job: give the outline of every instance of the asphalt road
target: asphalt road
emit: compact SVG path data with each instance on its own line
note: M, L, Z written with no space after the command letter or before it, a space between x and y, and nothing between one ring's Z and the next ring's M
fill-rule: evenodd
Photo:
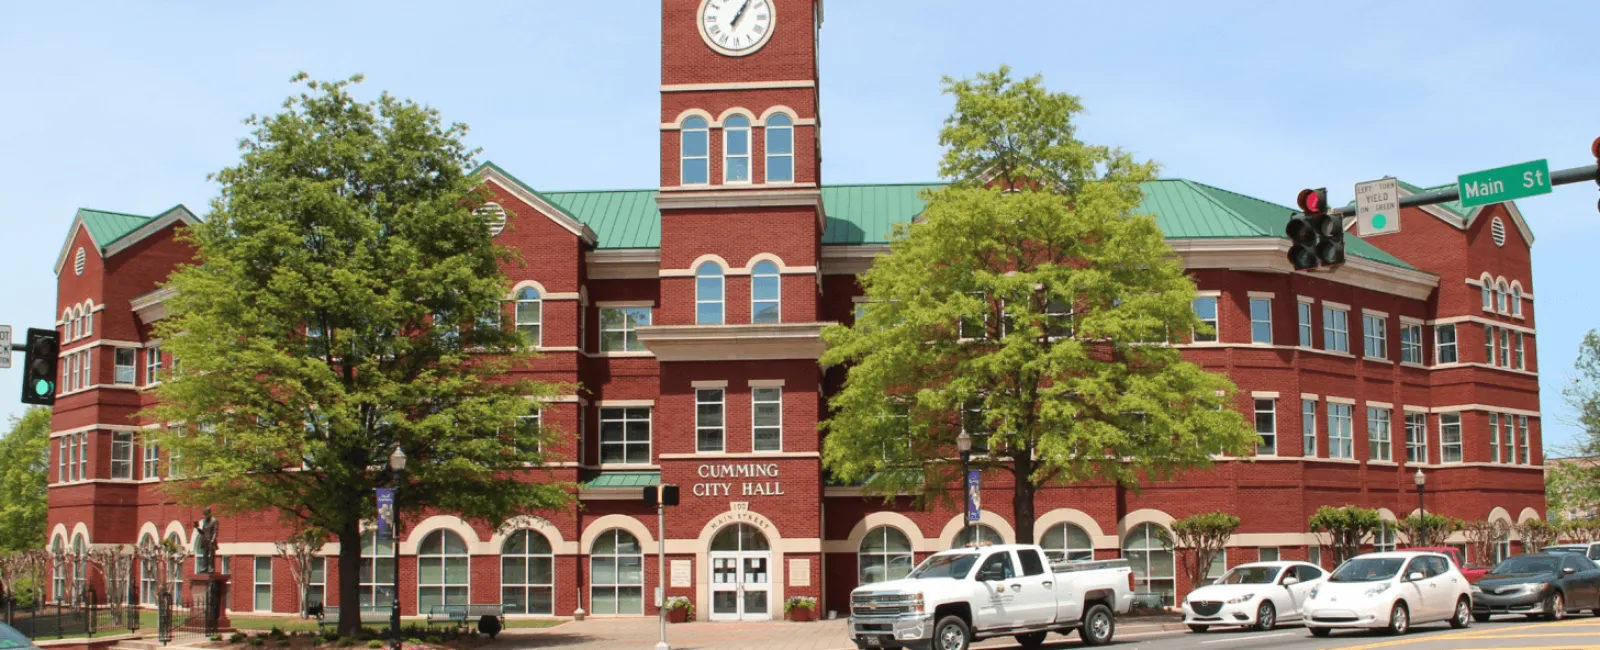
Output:
M1474 623L1466 629L1452 630L1447 623L1434 623L1419 627L1407 635L1395 637L1376 632L1336 632L1328 638L1315 638L1300 626L1286 627L1267 632L1252 632L1224 629L1198 634L1186 632L1161 632L1133 635L1118 634L1112 648L1123 650L1361 650L1391 649L1400 650L1600 650L1600 617L1579 615L1560 622L1533 621L1520 617L1499 617L1487 623ZM1052 635L1046 648L1084 648L1076 636L1066 637ZM992 645L985 643L983 649L1017 647L1013 644Z

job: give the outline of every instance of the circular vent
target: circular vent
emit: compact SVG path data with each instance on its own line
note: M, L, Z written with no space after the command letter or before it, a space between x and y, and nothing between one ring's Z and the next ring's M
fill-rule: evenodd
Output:
M486 203L473 213L483 219L492 237L499 234L505 229L507 221L506 212L498 203Z
M76 252L74 260L74 268L75 274L81 276L85 270L86 262L86 254L84 249L81 246Z
M1493 218L1490 228L1493 240L1498 247L1503 247L1506 240L1506 232L1504 224L1501 218L1497 216Z

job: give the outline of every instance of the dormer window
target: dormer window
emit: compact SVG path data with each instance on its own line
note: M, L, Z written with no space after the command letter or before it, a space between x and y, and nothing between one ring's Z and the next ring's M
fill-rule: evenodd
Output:
M746 116L734 115L725 120L723 125L724 145L724 183L750 183L750 121Z
M708 125L705 119L696 116L685 119L680 130L681 185L702 185L709 184Z
M767 119L765 127L765 158L766 183L786 183L794 181L793 144L793 121L787 114L778 113L772 115Z

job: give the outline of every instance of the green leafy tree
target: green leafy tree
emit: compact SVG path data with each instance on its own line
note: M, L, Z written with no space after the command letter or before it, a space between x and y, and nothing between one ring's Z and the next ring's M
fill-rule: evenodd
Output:
M1333 551L1335 566L1360 553L1361 544L1382 526L1382 517L1376 510L1354 506L1335 507L1331 506L1322 506L1309 518L1309 526L1312 532L1326 535L1328 540L1324 545Z
M556 433L518 424L541 400L571 388L515 379L507 370L531 358L518 336L499 324L509 284L500 267L513 261L511 251L494 245L475 208L483 203L483 188L470 174L475 152L463 146L464 125L444 125L436 111L386 94L365 103L351 98L350 81L318 82L297 76L307 89L287 100L280 114L246 120L255 130L241 143L242 161L213 176L222 187L209 218L183 235L196 248L196 263L177 270L170 279L169 317L158 324L157 334L178 361L158 389L160 401L146 416L184 426L158 435L182 479L164 484L169 494L184 504L217 506L225 512L275 512L295 526L326 530L340 541L338 591L344 604L337 629L348 636L357 633L361 526L375 517L374 489L394 482L385 460L399 447L409 459L396 506L401 513L432 509L495 525L525 512L568 507L570 488L538 477Z
M956 107L939 136L946 147L940 173L954 183L925 195L926 209L914 224L896 224L888 253L858 278L870 304L851 327L827 327L824 366L848 366L844 388L831 399L823 462L837 480L863 483L871 493L949 500L961 478L954 450L964 430L974 442L973 468L1011 475L1013 512L1019 539L1033 539L1035 493L1046 484L1108 479L1130 486L1211 465L1214 453L1247 453L1258 440L1232 405L1237 388L1226 378L1185 360L1173 343L1204 327L1191 310L1196 290L1150 215L1134 214L1142 199L1139 183L1154 178L1155 164L1138 162L1124 151L1077 141L1072 118L1083 110L1074 96L1046 91L1038 77L1017 81L1004 69L968 80L944 80Z
M1194 588L1205 584L1213 561L1223 553L1227 543L1242 524L1239 517L1221 511L1198 514L1172 523L1172 535L1180 547L1192 549L1183 568Z
M1565 455L1576 457L1569 461L1551 463L1547 478L1547 509L1563 518L1575 513L1583 513L1588 516L1600 509L1600 463L1593 460L1600 456L1600 331L1591 330L1580 344L1578 357L1574 365L1577 373L1573 380L1563 391L1564 399L1577 416L1578 433L1570 449L1560 450Z
M46 540L47 494L47 477L49 465L48 449L51 413L47 408L35 407L27 410L22 417L11 419L11 429L0 441L0 513L0 553L42 548Z
M1494 565L1497 560L1496 546L1503 541L1507 541L1513 525L1503 520L1477 520L1466 522L1462 531L1467 540L1468 549L1470 553L1469 562L1475 562L1481 565Z
M1393 524L1397 532L1405 536L1411 546L1418 547L1439 547L1444 546L1449 536L1461 530L1465 524L1462 520L1433 513L1427 513L1422 516L1412 515Z

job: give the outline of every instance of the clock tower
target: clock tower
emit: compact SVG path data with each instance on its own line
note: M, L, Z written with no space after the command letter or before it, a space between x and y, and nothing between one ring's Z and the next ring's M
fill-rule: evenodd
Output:
M693 572L693 585L673 584L668 593L692 598L710 620L782 618L787 596L821 596L822 484L818 422L825 406L821 392L820 249L825 219L819 182L817 47L823 8L818 0L664 0L662 16L661 141L659 299L651 326L639 328L639 339L658 360L660 389L654 423L662 482L680 485L685 503L670 516L666 552Z

